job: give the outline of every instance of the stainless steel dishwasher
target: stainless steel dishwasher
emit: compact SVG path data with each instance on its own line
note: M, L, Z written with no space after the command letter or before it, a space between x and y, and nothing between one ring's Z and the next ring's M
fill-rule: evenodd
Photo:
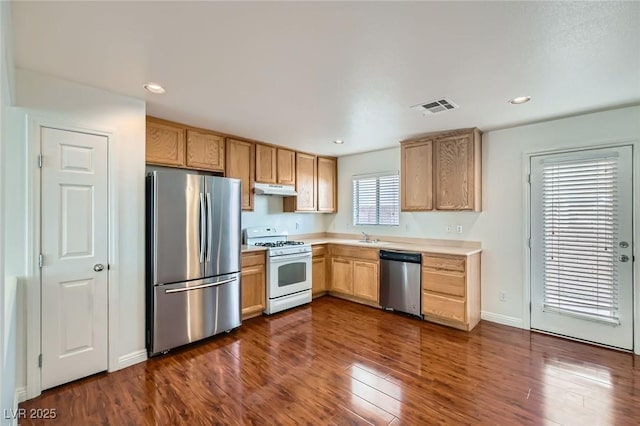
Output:
M389 309L414 315L421 316L421 254L413 252L405 252L380 250L379 254L380 264L380 279L379 300L380 304L383 309Z

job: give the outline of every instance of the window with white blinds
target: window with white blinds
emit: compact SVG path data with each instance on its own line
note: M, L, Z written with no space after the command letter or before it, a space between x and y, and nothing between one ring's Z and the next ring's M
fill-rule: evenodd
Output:
M354 225L399 225L399 175L397 171L393 172L353 176L353 221Z
M618 157L610 152L611 156L558 162L545 162L542 166L542 188L544 279L544 310L562 312L609 322L617 322L619 309L616 235L618 227Z

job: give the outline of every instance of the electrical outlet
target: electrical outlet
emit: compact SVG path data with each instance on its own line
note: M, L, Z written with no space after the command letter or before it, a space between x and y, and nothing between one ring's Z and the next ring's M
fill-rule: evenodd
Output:
M457 225L456 228L456 232L460 234L463 232L463 228L462 225Z
M500 291L499 294L499 300L502 302L506 302L507 297L506 296L506 292L504 291Z
M299 230L299 222L296 222L295 225L295 229L298 230Z
M446 225L445 228L446 233L451 233L452 231L452 226L450 225Z

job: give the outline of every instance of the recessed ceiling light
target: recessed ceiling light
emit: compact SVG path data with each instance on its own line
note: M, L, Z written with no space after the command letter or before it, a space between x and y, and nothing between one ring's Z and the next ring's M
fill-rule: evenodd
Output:
M148 91L155 94L161 94L165 93L165 90L160 84L156 83L150 82L143 85L143 87Z
M509 99L509 103L514 104L514 105L526 103L530 101L531 100L531 96L523 96L521 97L517 97L510 100Z
M337 144L342 144L345 142L342 140L336 140L332 143Z

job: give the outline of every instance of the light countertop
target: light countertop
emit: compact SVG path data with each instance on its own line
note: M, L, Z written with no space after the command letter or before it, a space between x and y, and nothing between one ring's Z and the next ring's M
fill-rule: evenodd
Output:
M467 247L451 246L423 243L403 243L386 241L382 240L376 243L364 243L354 239L348 239L328 237L322 237L324 238L306 239L299 240L313 245L322 244L336 244L347 245L377 249L401 250L406 251L441 254L447 254L465 256L469 256L483 251L478 247ZM242 245L242 253L262 251L267 249L264 247Z

